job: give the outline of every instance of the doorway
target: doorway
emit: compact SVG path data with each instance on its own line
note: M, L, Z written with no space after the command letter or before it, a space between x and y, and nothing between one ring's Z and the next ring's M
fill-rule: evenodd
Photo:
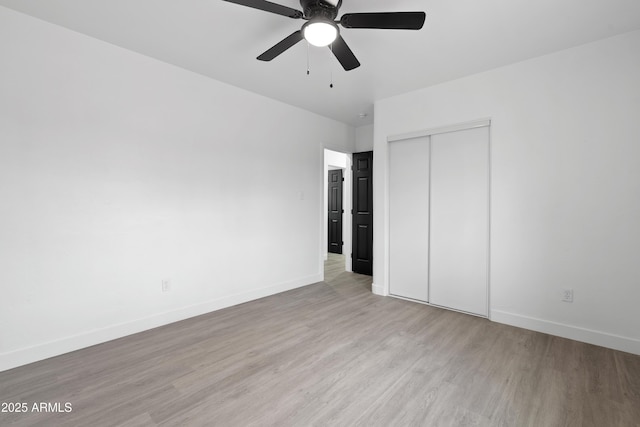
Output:
M373 151L350 154L324 149L324 182L323 213L324 217L322 230L323 250L323 259L326 263L330 255L335 261L335 257L342 257L338 261L343 263L345 271L358 273L372 276L373 266L373 211L372 198L373 194L372 181ZM343 184L343 205L340 210L342 222L342 255L330 250L329 221L329 172L338 170L342 172ZM339 212L334 212L336 218Z
M326 262L330 257L335 265L340 267L343 271L352 272L352 265L350 255L352 248L352 238L351 234L352 220L350 212L352 207L351 170L351 154L324 149L323 210L322 238L323 254L322 259ZM337 212L329 213L330 201L329 176L340 172L342 176L342 205ZM330 222L330 218L340 220L342 227L342 235L339 240L336 236L331 238L330 233L334 233L338 230L331 231L329 226ZM331 250L330 239L341 243L341 253L336 253L337 245Z

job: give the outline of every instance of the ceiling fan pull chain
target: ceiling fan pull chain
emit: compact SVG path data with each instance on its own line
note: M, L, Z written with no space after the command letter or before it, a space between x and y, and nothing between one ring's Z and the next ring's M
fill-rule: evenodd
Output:
M330 63L330 86L328 87L333 88L333 68L334 66L332 60ZM333 43L330 44L330 49L333 54Z
M307 71L307 75L310 75L310 71L309 58L309 44L307 40Z

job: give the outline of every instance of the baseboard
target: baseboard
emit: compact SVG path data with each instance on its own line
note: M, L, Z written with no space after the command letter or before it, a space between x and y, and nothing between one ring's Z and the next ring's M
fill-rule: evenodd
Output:
M491 320L496 322L544 333L600 346L635 354L640 356L640 340L636 339L578 327L512 313L499 310L491 310Z
M372 293L382 296L388 296L387 292L386 294L383 287L382 286L378 286L374 283L372 283Z
M316 274L291 281L228 296L161 313L148 317L124 323L115 324L106 328L100 329L27 348L0 354L0 372L77 350L179 321L268 296L322 281L322 274Z

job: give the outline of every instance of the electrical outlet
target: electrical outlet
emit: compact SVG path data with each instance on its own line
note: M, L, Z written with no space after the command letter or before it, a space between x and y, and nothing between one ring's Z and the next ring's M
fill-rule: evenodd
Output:
M562 294L562 301L565 302L573 302L573 289L563 289Z
M163 279L161 283L162 287L162 292L169 292L170 290L170 283L168 279Z

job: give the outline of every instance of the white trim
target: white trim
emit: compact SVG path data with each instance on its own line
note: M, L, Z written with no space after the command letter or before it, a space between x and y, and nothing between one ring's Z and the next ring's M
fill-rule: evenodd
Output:
M492 243L491 235L492 213L492 127L489 125L488 134L488 143L487 164L488 168L487 173L487 275L486 308L487 318L491 319L491 265Z
M426 136L429 147L428 172L429 173L428 180L428 210L427 214L428 218L427 233L427 269L427 298L426 302L428 305L431 300L431 277L432 273L431 269L432 241L432 202L433 162L433 152L432 135Z
M0 353L0 372L17 367L116 339L197 316L297 288L322 281L322 274L308 276L286 282L192 305L129 322L117 324L104 328L46 343L6 353Z
M372 283L372 293L376 295L383 296L388 296L388 295L385 291L384 287L375 285L376 284Z
M319 144L320 153L319 154L321 164L320 169L319 190L320 198L319 203L320 211L318 228L319 238L318 243L319 247L318 272L323 282L324 280L324 264L328 258L328 252L325 248L325 243L327 239L327 234L325 214L327 209L325 204L326 202L327 178L326 172L327 158L326 148L325 144Z
M544 333L613 349L630 353L640 355L640 340L599 331L574 326L551 321L522 315L499 310L492 310L491 320L500 323Z
M389 294L389 296L395 298L421 304L432 307L452 311L485 319L488 319L488 317L484 315L476 313L469 312L453 308L445 306L433 304L427 301L418 300L397 295Z
M396 135L388 136L387 138L387 142L391 142L422 137L425 137L440 134L472 129L477 128L491 126L491 119L483 119L474 121L461 123L440 127L423 130Z

